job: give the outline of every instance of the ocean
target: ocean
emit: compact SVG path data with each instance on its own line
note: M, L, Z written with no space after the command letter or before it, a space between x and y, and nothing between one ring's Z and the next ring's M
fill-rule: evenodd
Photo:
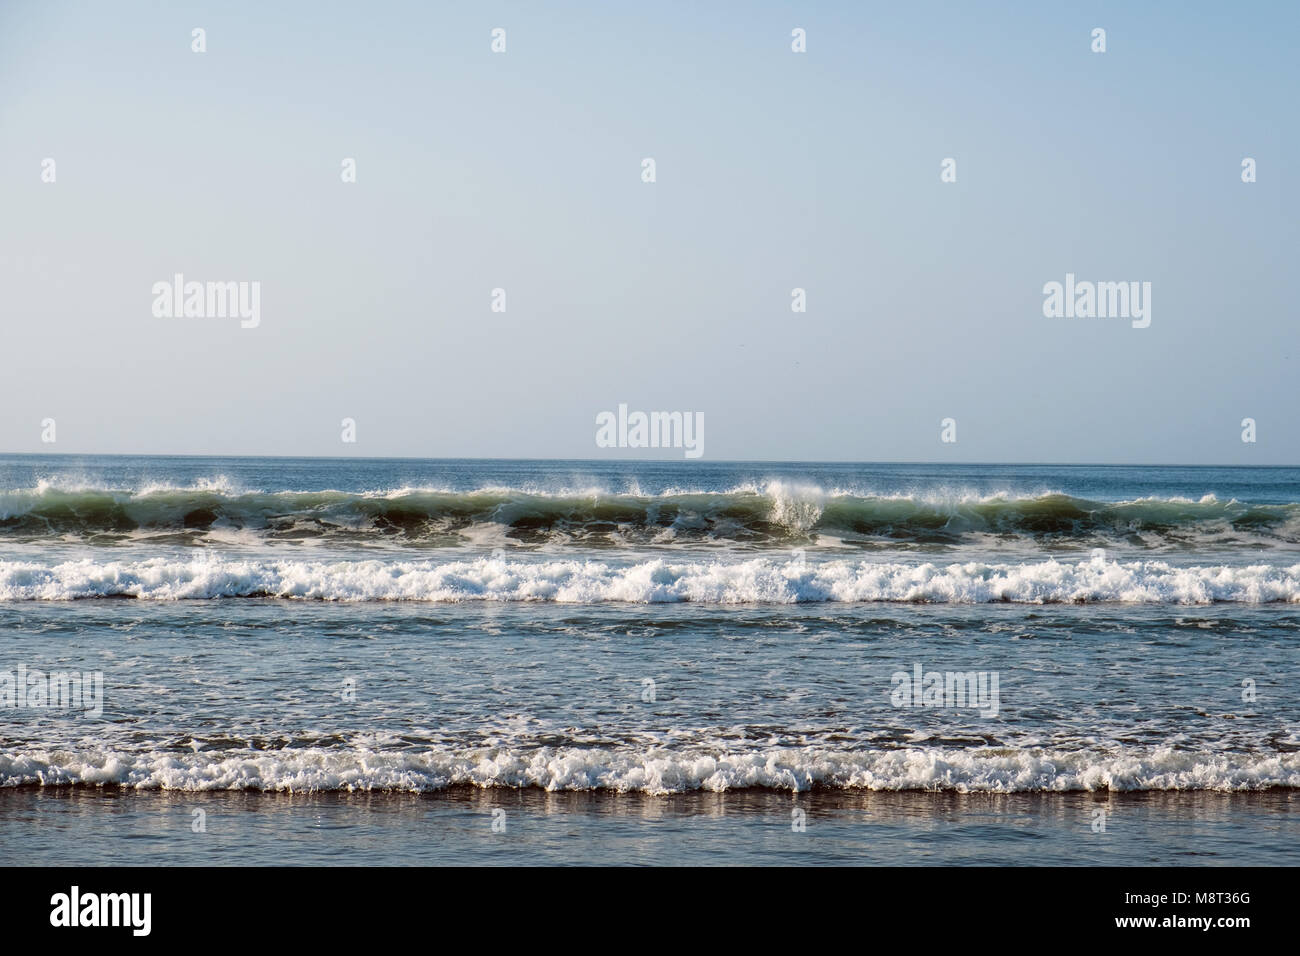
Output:
M1300 662L1300 468L0 456L0 845L23 848L19 863L1157 863L1300 864Z

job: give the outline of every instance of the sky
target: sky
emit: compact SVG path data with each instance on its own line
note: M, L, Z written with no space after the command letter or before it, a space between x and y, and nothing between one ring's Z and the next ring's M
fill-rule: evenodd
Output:
M680 449L597 448L596 415L619 407L703 416L703 459L1300 464L1297 135L1297 3L743 3L79 3L0 1L0 452L557 458L684 457ZM1044 316L1044 285L1076 280L1151 283L1150 320ZM259 283L257 326L229 316L158 316L155 283L185 281ZM1255 159L1256 182L1242 182L1243 159ZM793 289L805 289L806 312L792 312ZM1255 420L1256 442L1242 442L1243 419ZM806 31L806 52L791 50L794 29ZM505 311L493 311L493 289L505 289Z

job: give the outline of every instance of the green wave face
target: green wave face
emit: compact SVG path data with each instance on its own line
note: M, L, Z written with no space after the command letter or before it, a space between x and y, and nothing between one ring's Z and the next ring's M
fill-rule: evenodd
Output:
M269 539L372 538L424 544L453 544L480 528L492 527L523 543L652 543L708 540L785 548L828 538L852 542L955 544L990 537L1046 542L1251 545L1300 543L1300 503L1263 505L1213 499L1148 499L1105 503L1054 493L1034 497L942 498L745 490L713 493L551 495L508 489L456 492L409 490L369 494L330 491L233 494L209 490L126 491L41 489L0 494L0 538L31 540L68 537L109 540L169 534L199 542L216 530L248 531Z

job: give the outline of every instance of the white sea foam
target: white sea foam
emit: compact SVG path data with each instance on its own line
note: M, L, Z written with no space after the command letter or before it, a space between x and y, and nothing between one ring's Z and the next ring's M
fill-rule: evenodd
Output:
M452 561L310 560L241 559L204 553L193 559L77 560L54 564L26 561L0 561L0 601L46 601L123 596L160 601L258 596L337 601L660 603L693 602L706 604L830 602L1041 603L1115 602L1161 604L1300 602L1300 565L1180 566L1160 561L1108 561L1097 557L1076 562L981 563L906 563L842 560L815 563L765 557L739 562L653 559L636 563L590 560L517 560L507 557Z
M1182 790L1243 791L1300 787L1300 754L1236 754L1159 749L1118 753L992 749L909 749L857 752L816 749L772 749L737 752L570 748L493 749L383 752L369 749L319 749L201 753L103 750L37 750L0 754L0 786L120 786L140 789L285 791L289 792L379 790L423 792L461 786L654 794L758 788L798 791L820 788L888 791L1027 792Z
M816 485L799 485L773 481L766 484L765 493L772 502L771 521L793 532L805 534L814 526L823 513L827 497L833 497Z

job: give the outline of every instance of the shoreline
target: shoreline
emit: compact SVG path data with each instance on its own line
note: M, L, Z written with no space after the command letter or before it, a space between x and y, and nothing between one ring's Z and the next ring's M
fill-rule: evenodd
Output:
M754 790L663 795L461 787L428 793L368 792L133 791L123 788L24 787L0 789L0 842L18 849L11 861L21 865L417 865L433 863L536 865L602 864L737 865L755 864L970 865L1300 865L1300 790L1011 793L809 791L797 794Z

